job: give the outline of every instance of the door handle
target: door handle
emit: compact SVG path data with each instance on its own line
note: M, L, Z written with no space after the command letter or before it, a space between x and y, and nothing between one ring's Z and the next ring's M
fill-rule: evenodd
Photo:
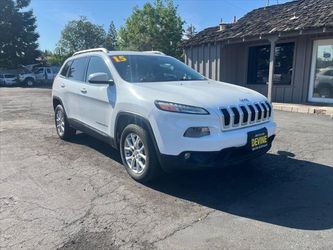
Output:
M63 83L61 83L60 87L63 88L65 88L65 84Z
M85 93L83 94L87 93L87 92L86 88L82 88L80 89L81 93Z

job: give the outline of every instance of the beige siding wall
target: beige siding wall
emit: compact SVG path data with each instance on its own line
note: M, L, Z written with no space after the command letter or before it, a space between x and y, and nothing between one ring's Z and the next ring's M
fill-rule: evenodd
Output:
M192 47L185 50L185 63L208 78L216 80L220 80L220 68L221 52L219 44L204 44L206 45Z
M267 96L267 85L251 85L247 84L247 78L248 56L249 47L253 46L269 44L267 40L253 43L242 43L229 45L215 44L207 44L186 49L187 64L207 77L213 79L227 82L247 87L255 90ZM310 73L312 54L313 41L316 39L322 39L333 38L333 33L319 36L305 36L284 40L280 40L277 42L295 42L294 63L292 81L291 85L273 85L272 96L272 100L276 102L297 103L306 103L308 99L308 95L310 79Z

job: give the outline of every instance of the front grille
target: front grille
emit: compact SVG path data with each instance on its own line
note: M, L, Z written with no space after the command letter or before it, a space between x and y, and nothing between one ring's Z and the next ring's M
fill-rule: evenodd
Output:
M259 102L257 103L253 103L245 105L234 106L226 107L221 108L222 120L222 126L223 130L227 130L234 129L242 127L250 126L265 122L269 120L272 114L272 109L271 105L267 102Z

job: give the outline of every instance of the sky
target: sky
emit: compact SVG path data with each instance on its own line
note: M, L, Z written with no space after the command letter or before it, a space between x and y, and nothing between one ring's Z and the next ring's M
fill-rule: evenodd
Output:
M32 0L29 8L32 8L37 20L37 30L40 36L39 41L40 49L45 50L45 49L53 51L60 38L61 32L65 26L69 21L77 19L81 16L86 16L89 21L103 26L107 30L111 21L113 21L117 29L125 24L126 18L130 16L134 7L137 6L141 8L145 2L152 2L149 0L59 0ZM178 6L178 13L186 23L185 27L190 24L194 25L198 31L211 26L215 26L219 24L221 19L225 22L232 22L235 15L238 19L250 11L257 8L266 6L268 1L272 4L287 2L289 0L174 0L174 4Z

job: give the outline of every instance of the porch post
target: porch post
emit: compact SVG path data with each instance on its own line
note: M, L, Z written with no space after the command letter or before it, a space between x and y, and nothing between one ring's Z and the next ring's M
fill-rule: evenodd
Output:
M273 80L274 70L275 52L276 42L278 39L278 37L271 37L273 38L269 38L270 44L271 42L270 49L270 59L269 68L268 85L268 90L267 97L270 102L272 101L272 92Z

